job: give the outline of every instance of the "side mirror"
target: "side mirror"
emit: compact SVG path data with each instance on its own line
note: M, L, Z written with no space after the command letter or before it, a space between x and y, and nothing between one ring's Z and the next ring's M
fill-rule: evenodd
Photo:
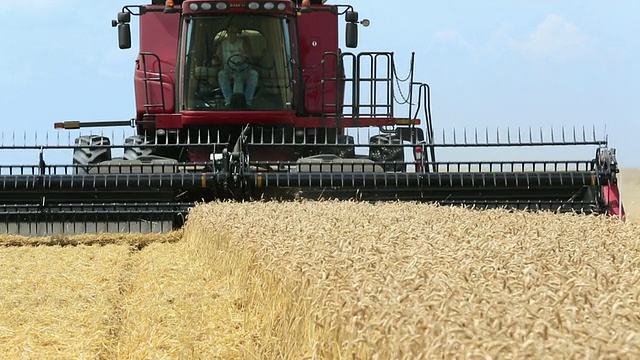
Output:
M356 48L358 45L358 25L359 24L350 22L346 24L346 36L345 45L349 48Z
M131 48L131 35L130 24L126 23L122 23L118 25L118 36L119 48L122 49L127 49Z
M358 12L354 11L348 11L345 13L346 27L346 38L345 45L349 48L356 48L358 45L358 32L359 16ZM368 20L366 20L367 24L368 26Z
M116 20L112 20L112 27L118 27L118 40L120 49L127 49L131 48L131 31L130 29L131 13L127 12L118 12Z
M354 11L347 11L345 14L345 20L350 23L357 23L359 18L359 16L358 12Z
M119 24L128 23L131 21L131 14L128 12L119 12L117 16L117 21Z

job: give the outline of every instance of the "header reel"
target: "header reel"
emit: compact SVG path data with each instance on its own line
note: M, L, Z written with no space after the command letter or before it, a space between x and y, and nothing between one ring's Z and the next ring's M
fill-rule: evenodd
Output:
M502 207L516 209L624 216L617 189L615 149L608 149L604 140L575 136L568 142L563 131L561 143L544 139L510 140L460 141L453 135L454 141L428 144L420 137L408 138L401 135L403 131L379 132L359 130L346 135L315 128L315 135L299 137L293 128L247 127L237 129L236 135L206 132L193 132L170 140L141 136L126 137L121 145L113 145L110 139L101 135L81 135L68 144L27 145L27 141L0 146L3 152L20 149L38 151L38 165L0 165L0 233L47 235L58 233L121 232L166 232L182 226L190 208L198 202L220 200L338 199L364 201L412 201L464 206L482 209ZM505 148L550 146L596 146L596 157L588 160L514 161L434 161L434 148ZM47 153L73 150L73 165L49 165ZM122 157L113 156L112 149L122 148ZM195 153L199 161L188 160Z

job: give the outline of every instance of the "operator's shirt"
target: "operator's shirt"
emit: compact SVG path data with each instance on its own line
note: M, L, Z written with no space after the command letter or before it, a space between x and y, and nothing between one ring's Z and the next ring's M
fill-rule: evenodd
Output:
M231 43L227 40L223 41L222 46L222 52L224 63L225 70L230 70L228 66L227 61L231 56L236 55L241 55L244 53L243 48L243 39L236 39L235 43Z

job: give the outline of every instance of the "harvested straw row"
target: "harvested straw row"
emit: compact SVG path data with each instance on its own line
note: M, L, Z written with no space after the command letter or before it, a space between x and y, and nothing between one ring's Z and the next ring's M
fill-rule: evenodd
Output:
M48 247L44 248L20 247L0 249L0 357L4 359L16 359L89 358L104 357L107 350L115 347L114 341L118 326L118 305L122 290L123 276L126 271L129 250L122 246L109 245L97 247Z
M139 255L135 256L132 263L132 279L129 289L120 300L122 311L121 327L117 337L118 345L113 358L121 359L225 359L240 358L242 344L252 337L251 329L243 327L241 312L237 296L228 286L228 280L214 267L202 267L184 245L184 244L153 244L141 251Z
M138 251L136 246L121 245L12 247L0 248L0 359L28 358L41 359L75 358L92 359L163 359L186 358L221 359L241 358L243 342L250 342L254 335L251 329L243 326L242 303L229 286L229 279L214 268L201 266L182 243L156 243Z
M15 246L53 246L104 245L110 244L121 245L128 245L140 249L152 243L171 243L179 241L182 235L182 231L176 231L165 234L138 234L126 233L102 234L59 235L43 237L31 237L16 235L0 235L0 247Z
M251 351L259 358L300 358L304 356L319 358L389 358L582 357L613 357L636 358L640 353L640 227L610 219L571 215L509 213L502 211L478 212L413 204L299 203L280 204L259 203L255 204L211 204L198 207L191 213L185 233L185 240L201 260L210 259L210 266L233 273L236 288L244 291L245 325L261 329Z

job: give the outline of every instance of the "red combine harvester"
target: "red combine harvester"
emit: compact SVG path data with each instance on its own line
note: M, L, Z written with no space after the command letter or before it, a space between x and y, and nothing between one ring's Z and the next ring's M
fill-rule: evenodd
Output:
M104 135L82 134L68 144L2 144L1 148L39 150L40 158L38 165L0 165L0 233L39 235L96 232L165 232L182 226L189 209L198 202L225 199L246 201L275 199L322 198L374 201L413 201L466 206L483 209L499 207L623 216L617 185L615 150L607 148L607 141L580 129L551 135L551 141L528 131L507 132L506 138L476 130L435 141L430 108L429 85L415 81L413 55L407 77L399 77L393 52L344 53L340 46L340 21L345 20L344 47L357 48L359 25L369 26L351 6L327 4L323 1L251 0L209 0L153 1L148 5L125 6L111 25L118 28L119 47L131 48L131 16L139 16L139 53L135 62L136 115L132 120L109 122L66 122L54 124L56 129L76 129L92 127L132 126L136 133L117 145ZM596 157L585 160L539 161L435 161L436 149L540 147L545 146L594 146ZM72 165L53 165L46 162L49 150L73 150ZM122 156L115 157L113 149L122 149ZM407 111L405 116L394 115L401 109Z

